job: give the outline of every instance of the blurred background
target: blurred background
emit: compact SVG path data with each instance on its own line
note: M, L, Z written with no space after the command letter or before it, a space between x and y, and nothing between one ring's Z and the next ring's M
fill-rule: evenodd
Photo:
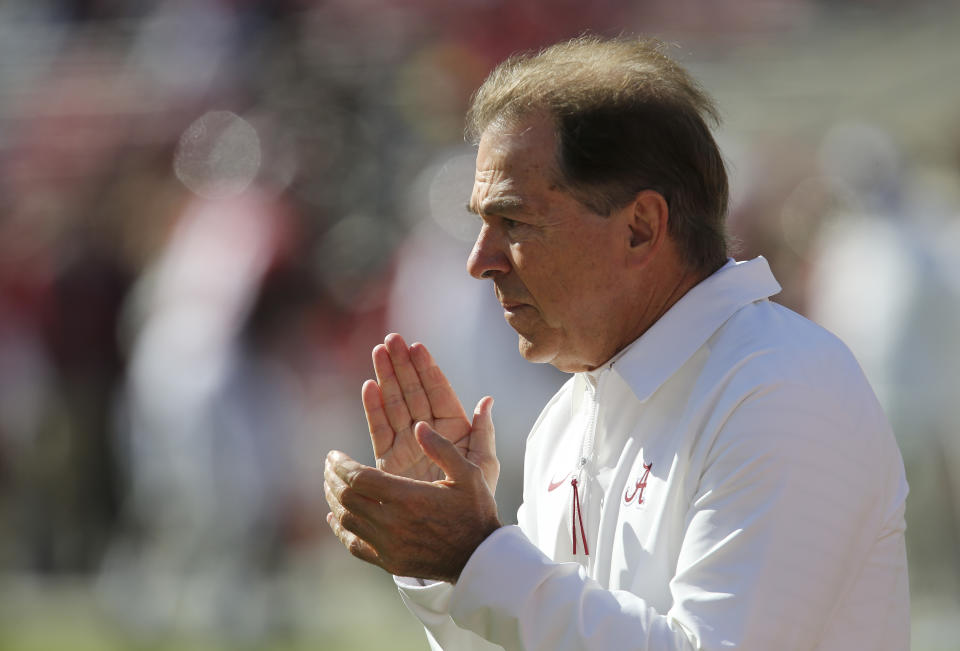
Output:
M389 576L350 557L324 524L323 458L331 447L371 461L358 389L371 372L370 349L392 330L428 344L470 410L481 395L493 394L503 472L498 498L503 520L514 521L524 436L562 374L523 362L489 287L468 277L463 266L478 224L463 210L472 181L473 152L461 135L469 95L502 57L582 33L659 35L717 99L725 121L717 133L733 178L730 224L742 258L765 255L785 289L776 299L837 332L856 352L895 426L911 485L907 514L915 650L955 649L960 635L960 101L960 7L956 2L872 0L593 0L284 0L0 0L0 649L424 649L423 633L403 609Z

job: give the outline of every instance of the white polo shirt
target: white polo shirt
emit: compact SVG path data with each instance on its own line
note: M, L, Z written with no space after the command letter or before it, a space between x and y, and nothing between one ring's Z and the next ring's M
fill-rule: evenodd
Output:
M433 649L728 649L904 650L909 648L909 605L903 519L907 486L899 450L879 404L850 351L829 332L766 298L780 290L763 257L748 262L728 264L688 292L658 322L612 361L592 372L575 374L546 406L527 440L523 499L517 525L497 529L473 554L456 585L396 579L406 605L424 623Z

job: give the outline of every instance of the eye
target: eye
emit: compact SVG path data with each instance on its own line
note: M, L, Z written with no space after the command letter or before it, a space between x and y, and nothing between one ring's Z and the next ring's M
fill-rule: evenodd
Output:
M507 230L511 230L520 225L520 222L509 218L502 218L502 222L504 226Z

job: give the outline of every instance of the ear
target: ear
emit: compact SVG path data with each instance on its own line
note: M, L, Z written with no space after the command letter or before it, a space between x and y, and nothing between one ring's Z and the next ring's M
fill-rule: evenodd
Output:
M631 260L642 265L660 250L667 236L669 213L669 209L666 200L660 193L653 190L643 190L637 194L631 205L633 213L627 217L630 231L629 254Z

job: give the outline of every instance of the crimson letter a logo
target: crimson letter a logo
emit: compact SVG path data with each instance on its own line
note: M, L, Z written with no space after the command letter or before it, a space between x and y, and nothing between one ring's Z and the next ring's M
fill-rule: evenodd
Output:
M652 467L652 462L647 464L643 464L644 471L640 479L636 481L632 494L630 494L630 489L628 488L624 495L624 503L629 504L636 498L638 506L639 505L644 503L644 491L647 485L647 481L650 470Z

